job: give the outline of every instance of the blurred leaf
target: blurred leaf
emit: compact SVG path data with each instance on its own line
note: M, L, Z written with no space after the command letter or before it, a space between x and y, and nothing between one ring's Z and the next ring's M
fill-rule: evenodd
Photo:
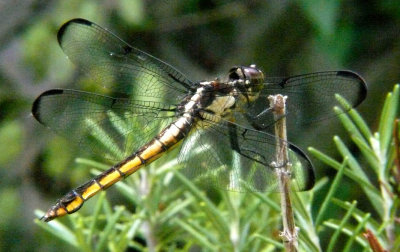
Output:
M96 244L96 250L94 251L104 251L106 247L107 241L112 241L114 237L111 237L111 233L115 231L116 229L117 222L125 208L121 206L120 207L116 207L116 210L111 217L110 215L107 221L107 225L104 228L100 235L99 240Z
M185 223L184 221L177 219L175 219L175 222L182 228L193 236L198 242L204 246L204 248L210 249L212 251L216 251L217 249L218 248L214 245L208 242L207 238L205 237L194 228L188 223Z
M56 13L58 21L61 22L57 25L60 25L70 19L75 18L83 17L87 19L95 21L99 21L103 19L103 18L107 13L108 8L104 6L104 3L93 0L82 1L78 0L71 0L67 1L62 1L55 7L54 13Z
M384 0L377 2L379 5L380 9L383 9L386 13L390 13L389 14L397 19L400 19L400 5L398 5L396 1L388 0Z
M74 231L76 239L79 245L78 245L81 251L90 252L92 251L90 247L90 243L87 243L84 232L85 232L85 228L83 224L83 220L80 218L73 224L75 224L75 228Z
M138 25L142 24L145 18L145 13L144 2L141 0L137 0L133 1L129 0L118 0L119 5L118 9L121 16L130 23L137 25Z
M117 243L117 246L116 251L126 251L130 241L132 241L135 235L142 224L142 223L141 219L138 218L134 220L131 225L126 225L125 230L122 231L121 234L120 238Z
M78 246L78 243L76 239L75 235L69 228L62 224L57 220L53 220L52 222L48 223L42 222L41 220L37 219L36 218L35 223L38 225L55 236L73 246L76 247ZM39 211L35 211L35 214L39 217L43 216L45 212Z
M307 0L298 0L299 4L305 11L316 27L318 32L319 32L325 36L329 36L333 34L335 30L336 26L337 19L340 13L339 14L340 9L339 9L341 1L329 1Z
M23 134L22 127L18 121L14 120L15 121L3 121L0 125L0 142L2 143L0 146L0 166L2 166L14 159L18 155L21 150L22 146Z
M68 142L65 138L59 137L55 137L50 139L47 145L47 149L46 157L44 160L43 165L46 172L49 176L56 177L65 177L66 168L74 173L78 172L80 173L77 177L79 180L82 175L82 172L85 172L84 168L80 170L78 169L69 169L72 164L71 160L73 157L71 151L67 151L72 148L70 148ZM70 172L67 176L71 176Z
M13 188L9 187L7 188L3 188L0 192L0 203L2 207L2 209L0 212L0 224L3 228L4 227L11 222L16 218L18 218L21 213L19 210L20 208L21 202L22 200L17 191L13 190Z
M59 50L56 41L54 41L54 35L51 28L52 28L49 23L39 23L34 24L26 33L23 42L22 52L27 64L33 67L35 71L35 77L36 81L40 81L43 77L49 75L48 71L50 70L50 64L52 64L52 61L43 60L43 58L51 58L52 54L55 50Z
M90 224L89 229L87 243L90 244L91 244L92 240L90 239L93 235L95 233L95 229L98 225L99 227L99 217L103 203L103 202L105 199L106 194L105 192L101 192L95 205L93 216L93 220Z
M284 249L284 247L281 243L274 240L268 237L263 236L258 234L255 234L254 237L255 238L261 239L268 243L272 244L276 248L280 249Z
M229 228L228 227L221 213L209 199L189 180L179 172L175 170L175 174L178 179L187 187L190 192L192 192L195 197L198 198L199 204L201 207L212 221L213 225L219 230L221 235L226 237L227 240L229 240L229 237L227 237Z

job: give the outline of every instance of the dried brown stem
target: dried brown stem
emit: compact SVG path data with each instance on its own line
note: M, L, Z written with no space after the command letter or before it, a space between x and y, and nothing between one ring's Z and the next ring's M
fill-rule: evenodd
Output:
M283 231L281 235L284 241L286 251L298 251L297 229L295 225L293 211L290 196L290 179L291 165L289 161L287 136L286 125L286 102L287 96L277 95L267 97L274 114L274 118L276 121L275 125L276 145L276 161L275 165L278 178L281 195L281 204L283 227Z
M367 229L365 233L363 233L363 236L367 239L370 246L372 250L372 251L377 252L387 252L387 250L383 249L377 238L373 233L371 230Z

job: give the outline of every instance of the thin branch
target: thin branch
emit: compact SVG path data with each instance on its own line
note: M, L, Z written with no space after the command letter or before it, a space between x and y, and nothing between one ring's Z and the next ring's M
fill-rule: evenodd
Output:
M368 241L371 248L373 252L387 252L387 250L383 249L377 238L370 229L367 229L365 233L363 233L363 235Z
M276 143L276 170L279 182L281 197L281 204L283 227L283 231L281 235L284 241L286 251L298 251L297 229L295 225L293 211L290 196L290 183L291 165L289 161L287 137L286 124L286 116L285 118L286 110L286 101L287 97L277 94L279 95L269 96L270 107L273 109L274 117L276 121L275 127Z

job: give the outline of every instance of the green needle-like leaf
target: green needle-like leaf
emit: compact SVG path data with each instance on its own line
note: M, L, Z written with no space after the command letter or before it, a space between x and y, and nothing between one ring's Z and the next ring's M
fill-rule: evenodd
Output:
M343 218L333 235L329 243L327 250L329 252L333 251L333 249L336 244L337 239L342 231L342 230L348 222L348 221L351 216L353 212L356 207L357 203L356 201L353 201L350 208L349 209Z
M359 129L351 119L348 114L345 114L343 110L337 107L334 108L334 109L342 123L349 135L355 135L357 136L365 142L365 144L367 144L367 140L364 139Z
M349 202L340 200L336 198L333 198L331 202L338 206L347 211L350 209L351 205ZM374 233L378 233L378 231L380 227L380 223L375 220L371 218L367 223L366 226L367 228L372 230ZM357 208L353 210L353 218L359 222L361 222L364 217L367 213Z
M371 198L377 198L379 201L380 195L380 191L375 188L370 182L365 180L357 174L353 172L353 171L349 169L345 169L344 172L345 175L357 183L363 188L368 191L372 194ZM340 169L341 165L341 164L323 153L311 147L307 150L312 154L321 161L326 164L338 171Z
M337 148L341 154L343 158L347 158L348 160L349 167L360 177L369 182L369 178L368 177L363 170L360 165L347 147L341 139L337 136L335 136L334 139L335 145L336 143Z
M74 218L76 219L73 223L75 228L74 231L75 235L79 245L78 245L81 251L89 252L93 251L92 250L89 245L91 243L87 243L87 241L85 238L84 232L85 228L83 224L83 219L81 218Z
M99 220L99 216L102 208L103 202L105 199L106 194L105 192L101 192L98 198L93 212L92 219L92 220L89 227L89 232L87 238L87 242L90 244L92 240L92 237L94 233L95 228L97 225Z
M344 246L343 252L351 251L350 250L352 245L360 232L364 229L367 222L370 218L371 214L369 213L367 213L362 219L357 226L354 231L354 233L349 239L346 243L345 248Z
M340 225L342 222L338 220L332 220L324 222L324 225L331 228L336 230L339 229ZM341 228L341 232L349 237L353 237L355 234L354 229L349 225L347 225ZM363 251L370 251L368 248L368 244L365 240L365 238L359 236L355 236L355 241L359 244L364 248L366 248L366 250L364 249Z
M340 153L341 153L343 157L347 157L348 159L348 163L351 170L355 174L367 184L371 184L372 185L368 177L362 169L360 165L340 138L336 136L334 140ZM365 192L370 200L376 211L382 216L383 216L383 211L382 207L383 203L381 197L372 192L367 188L366 187L362 187L362 188Z
M210 249L212 251L217 251L217 247L210 243L202 234L198 232L190 225L179 219L175 219L175 223L176 223L182 228L192 235L196 240L206 248Z
M253 192L253 194L261 200L264 202L262 203L264 203L277 212L280 212L280 206L275 202L271 200L268 196L268 195L261 193L257 192Z
M368 163L372 169L375 173L377 175L379 174L380 164L375 152L374 151L364 140L359 137L354 135L351 137L353 141L357 146L360 150L368 162Z
M201 202L202 208L208 215L213 221L212 222L219 230L221 235L224 236L227 241L229 241L229 229L226 222L222 216L221 217L221 213L209 199L190 181L178 171L175 171L175 176L187 187L190 192L192 192L195 197L198 198L199 202Z
M397 112L399 106L400 86L396 85L392 93L388 94L383 108L380 120L379 128L378 132L380 137L380 148L382 153L386 153L387 150L392 139L393 122L394 122Z
M161 213L159 217L159 221L163 223L166 222L171 219L179 213L185 208L189 206L189 205L193 203L193 199L189 198L183 201L180 200L173 202Z
M132 216L132 222L128 222L127 225L123 226L126 228L120 233L117 243L116 251L122 251L120 252L126 251L129 243L134 237L136 233L140 226L141 226L142 222L141 218L140 218L136 216Z
M253 237L256 238L260 239L268 243L273 244L276 248L281 249L282 249L285 247L281 244L283 243L277 242L278 241L272 239L268 237L263 236L259 234L254 234Z
M37 219L34 222L45 230L62 240L71 245L75 247L78 247L78 242L74 233L68 228L56 220L51 221L53 222L47 223L43 222ZM40 217L44 215L44 212L40 211L36 210L38 211L35 211L36 215Z
M342 178L345 168L347 164L347 160L346 158L343 162L343 163L331 185L328 192L323 201L317 216L316 218L315 225L318 227L321 223L323 219L325 212L326 211L331 200L334 194L338 189L340 185L341 184L339 184Z
M349 111L347 113L342 115L348 115L349 117L357 128L362 134L365 139L370 139L373 135L370 129L363 118L361 116L355 109L351 109L351 105L342 97L339 95L335 95L336 99L338 100L342 107ZM342 119L340 116L338 117Z
M94 161L89 159L81 158L76 158L75 161L78 164L86 165L86 166L99 169L103 171L109 169L110 167L110 166L103 163Z
M103 230L103 231L100 236L100 238L98 242L96 247L96 251L101 252L99 251L104 251L107 243L107 240L110 239L110 233L117 229L116 228L115 225L116 227L117 222L125 208L123 207L116 207L116 210L112 216L110 214L110 218L108 220L107 224Z

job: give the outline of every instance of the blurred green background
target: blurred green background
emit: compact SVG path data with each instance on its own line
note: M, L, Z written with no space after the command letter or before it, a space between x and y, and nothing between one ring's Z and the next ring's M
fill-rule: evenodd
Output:
M0 250L5 251L44 251L51 248L61 250L66 246L33 224L35 209L46 209L58 198L90 177L88 169L70 169L74 155L66 140L56 136L37 123L30 114L31 104L40 93L48 89L58 87L81 88L75 84L78 74L59 47L56 38L57 30L64 22L77 17L85 18L111 30L132 45L168 62L196 80L203 80L225 74L232 65L247 65L254 63L269 76L282 76L328 70L349 69L360 73L367 81L369 88L368 98L359 109L373 130L376 125L376 120L386 94L400 78L400 4L396 1L323 1L313 0L281 1L163 0L91 0L85 1L1 0L0 8L0 111ZM341 134L336 123L331 121L300 135L295 142L302 147L312 145L329 152L333 134ZM317 177L325 175L324 167L316 165Z

